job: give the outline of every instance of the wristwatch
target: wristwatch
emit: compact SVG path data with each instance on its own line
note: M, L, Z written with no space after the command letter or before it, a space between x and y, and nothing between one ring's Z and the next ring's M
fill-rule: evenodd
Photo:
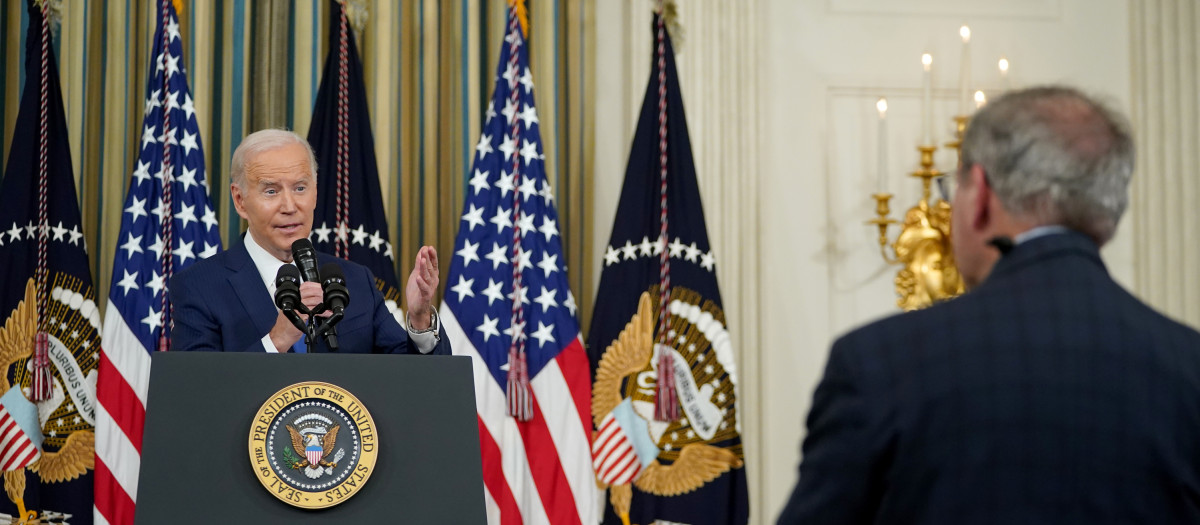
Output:
M406 329L413 334L422 334L436 331L439 325L438 322L438 316L436 309L430 308L431 318L430 326L425 329L413 329L409 316L410 312L405 312L405 317Z

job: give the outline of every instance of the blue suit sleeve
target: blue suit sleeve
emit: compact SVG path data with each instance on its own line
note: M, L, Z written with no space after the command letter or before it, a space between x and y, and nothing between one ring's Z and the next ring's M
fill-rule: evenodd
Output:
M185 274L177 274L170 279L169 296L172 307L172 351L221 351L220 340L220 326L198 291L193 288L191 279Z
M174 275L170 281L169 294L172 310L171 351L228 351L223 342L223 327L222 320L218 318L209 301L214 298L212 288L206 288L204 276L191 272ZM245 352L264 352L261 339L264 334L260 334L244 347L235 350Z

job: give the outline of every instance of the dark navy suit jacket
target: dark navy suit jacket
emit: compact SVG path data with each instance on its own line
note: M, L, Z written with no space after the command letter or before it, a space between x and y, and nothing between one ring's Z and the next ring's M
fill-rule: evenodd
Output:
M809 415L798 484L779 519L780 524L1155 524L1200 523L1200 334L1161 315L1134 298L1110 278L1093 243L1081 234L1069 233L1030 239L999 260L985 283L961 297L917 312L898 315L853 331L835 343Z
M278 312L257 268L241 241L228 250L198 262L171 278L170 297L173 307L172 350L193 351L264 351L262 339L275 324ZM369 270L361 265L318 252L318 265L337 262L343 269L350 298L343 320L337 326L340 353L420 353L406 331L389 312ZM439 342L430 354L450 355L450 346L445 333L441 330ZM312 353L330 351L322 337L312 343Z

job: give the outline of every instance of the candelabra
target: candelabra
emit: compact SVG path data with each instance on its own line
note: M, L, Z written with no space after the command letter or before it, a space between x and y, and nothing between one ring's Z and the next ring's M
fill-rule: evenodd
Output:
M933 181L944 174L933 166L936 145L918 146L920 168L910 174L922 182L922 198L905 213L903 222L890 218L890 201L892 194L883 192L874 194L877 216L866 223L878 226L880 252L886 263L902 265L894 280L898 306L907 311L923 308L939 301L959 295L964 291L961 277L954 263L950 232L951 205L942 197L934 198L931 191ZM955 140L946 145L959 150L969 116L959 116L955 118L956 128ZM900 231L894 242L889 242L888 230L892 224L900 224ZM892 255L887 252L890 244Z

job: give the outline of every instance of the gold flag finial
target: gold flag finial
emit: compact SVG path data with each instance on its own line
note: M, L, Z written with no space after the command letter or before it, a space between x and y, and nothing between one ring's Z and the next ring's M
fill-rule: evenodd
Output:
M529 33L529 26L527 9L524 0L508 0L509 6L515 8L516 12L516 15L521 26L523 35L528 39Z
M350 27L354 30L356 37L360 39L369 18L369 9L366 0L335 0L339 3L342 4Z
M40 10L45 12L52 36L56 35L62 19L64 9L62 0L35 0L34 5Z
M675 0L656 0L656 6L655 11L661 13L663 17L664 24L671 37L673 47L678 54L683 46L685 36L683 27L679 21L678 8Z

